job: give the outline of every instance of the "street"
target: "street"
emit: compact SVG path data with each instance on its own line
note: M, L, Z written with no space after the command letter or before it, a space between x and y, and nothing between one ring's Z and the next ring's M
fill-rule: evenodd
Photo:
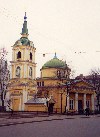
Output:
M96 117L88 118L85 117L81 118L67 119L61 120L57 120L47 121L37 122L29 123L19 124L7 126L0 127L0 136L3 137L100 137L100 117Z

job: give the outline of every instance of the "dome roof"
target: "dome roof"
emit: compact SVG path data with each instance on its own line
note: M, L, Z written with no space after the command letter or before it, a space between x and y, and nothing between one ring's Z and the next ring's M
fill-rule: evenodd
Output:
M62 68L66 67L66 62L63 61L58 59L56 56L56 52L54 58L46 62L42 67L42 69L45 68Z
M29 46L33 46L34 48L34 45L32 41L31 41L26 37L21 37L20 39L15 42L14 46L22 45Z

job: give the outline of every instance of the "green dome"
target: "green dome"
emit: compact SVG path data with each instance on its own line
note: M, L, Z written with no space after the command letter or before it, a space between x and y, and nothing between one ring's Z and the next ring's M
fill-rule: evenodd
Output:
M66 62L63 61L58 59L55 54L54 58L46 62L42 67L42 69L45 68L62 68L66 67Z
M16 46L20 45L18 46L22 45L29 46L33 46L34 48L34 45L32 41L31 41L26 37L21 37L20 39L15 42L14 46Z

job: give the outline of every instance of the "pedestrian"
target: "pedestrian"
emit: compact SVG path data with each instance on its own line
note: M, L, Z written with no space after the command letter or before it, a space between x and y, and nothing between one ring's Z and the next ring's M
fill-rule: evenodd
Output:
M90 114L90 110L88 106L85 110L86 116L89 116Z
M11 116L13 116L13 109L11 109Z

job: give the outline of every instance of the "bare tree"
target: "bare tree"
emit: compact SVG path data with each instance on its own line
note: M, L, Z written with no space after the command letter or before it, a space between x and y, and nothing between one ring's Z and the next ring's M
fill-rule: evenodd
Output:
M7 84L9 79L9 75L8 64L6 58L7 53L5 49L4 48L0 50L0 94L1 106L1 110L4 111L5 110L5 106L4 102L7 90Z
M99 75L100 73L100 68L95 68L90 70L90 75L94 75L95 74Z
M75 73L76 71L75 70L71 70L71 75L70 76L73 80L75 77Z
M90 79L95 88L97 96L97 108L100 114L100 68L93 68L95 69L91 69L90 73L90 77L88 77L89 81Z

